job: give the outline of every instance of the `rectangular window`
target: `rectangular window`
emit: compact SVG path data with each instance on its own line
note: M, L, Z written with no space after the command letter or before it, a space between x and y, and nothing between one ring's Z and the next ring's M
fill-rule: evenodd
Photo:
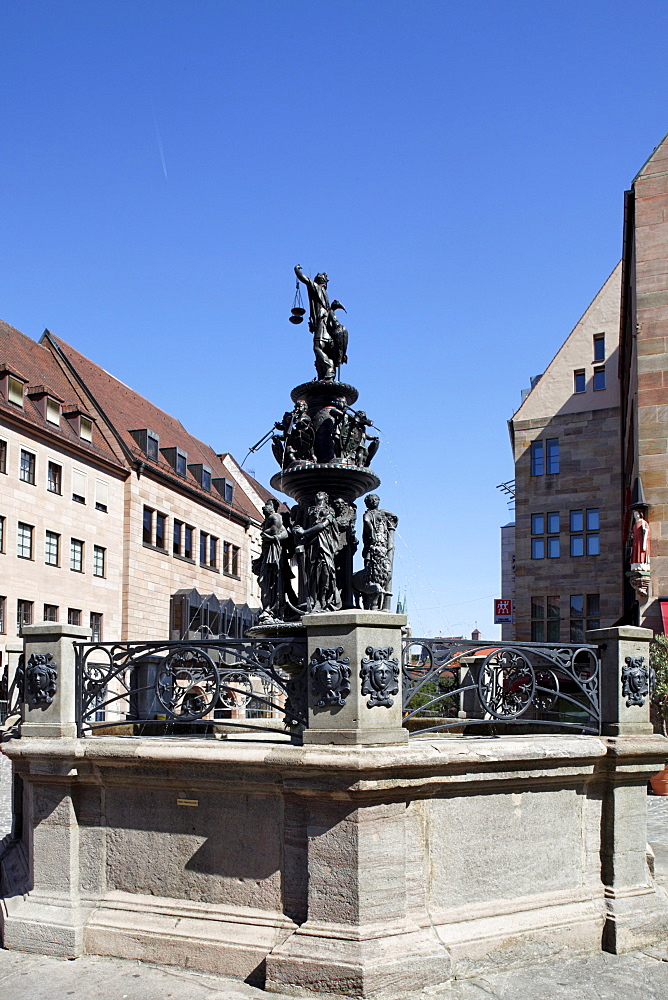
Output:
M225 541L223 544L223 570L226 574L231 572L231 546L229 542Z
M60 534L47 530L45 537L45 561L47 565L59 566L59 548Z
M6 597L2 596L0 599L0 634L6 634Z
M55 400L47 397L46 406L46 421L58 426L60 423L60 404Z
M91 642L103 642L102 631L102 627L103 617L102 613L90 612L90 620Z
M586 390L586 374L584 369L574 371L574 393L584 393Z
M580 642L584 641L584 595L570 595L570 642Z
M18 558L33 559L33 526L22 522L18 522L17 551Z
M559 536L547 536L547 558L556 558L560 557L560 540Z
M236 546L232 546L232 575L239 576L239 557L240 549Z
M547 530L548 534L556 534L560 532L560 516L558 512L549 512L547 515Z
M570 513L570 532L582 532L584 524L583 519L583 510L572 510Z
M92 421L82 415L80 418L80 422L79 426L81 439L87 442L92 442Z
M99 480L95 480L96 500L95 506L97 511L108 512L108 485L105 481Z
M544 514L532 514L531 519L531 535L544 534L545 530L544 521Z
M547 642L560 642L560 600L559 596L548 596L546 600L547 606Z
M218 539L212 536L211 536L209 540L209 565L213 568L217 568L217 559Z
M33 485L35 484L35 455L25 449L21 449L20 458L20 480Z
M182 535L183 523L175 519L173 523L173 554L181 556Z
M62 467L55 462L49 461L48 464L48 476L47 487L48 491L58 494L62 494Z
M9 376L8 379L8 400L17 405L23 407L23 384L18 380Z
M17 634L21 634L23 626L32 624L33 620L33 602L19 599L17 602Z
M147 545L153 545L153 515L154 511L152 509L145 506L143 509L143 543Z
M600 555L600 538L599 534L600 522L600 512L598 508L587 509L586 514L586 527L587 529L586 542L587 555Z
M600 629L600 595L596 594L587 594L586 599L587 625L587 630Z
M44 604L43 613L43 620L51 622L57 622L58 620L59 607L55 605L49 604Z
M547 439L546 444L546 470L548 474L554 474L559 473L559 443L558 439Z
M87 485L87 473L75 468L72 471L72 497L73 501L84 504L86 503Z
M193 559L193 536L194 528L185 524L184 531L184 557L191 560Z
M187 474L187 454L177 448L176 457L175 469L178 475L185 478Z
M584 539L582 535L570 535L570 555L574 557L584 556Z
M554 558L560 558L560 517L559 512L549 512L545 514L531 514L531 555L531 559Z
M106 549L95 544L93 552L93 575L97 577L105 577Z
M81 626L81 610L73 608L68 608L68 624L77 626Z
M157 548L164 549L166 548L166 516L161 513L156 513L156 526L155 545Z
M225 486L225 501L231 504L233 502L234 494L234 484L226 479Z
M531 597L531 642L545 642L545 606L543 597Z
M201 484L203 489L210 492L212 480L211 471L204 467L203 466L201 477Z
M535 441L531 443L531 476L544 475L544 447L542 441Z
M594 372L593 387L594 391L604 390L606 387L605 370L605 366L594 367Z
M7 442L3 440L0 440L0 473L7 474Z
M601 362L605 361L605 333L601 333L593 336L593 358L594 362Z
M531 543L531 559L543 559L545 556L545 544L544 537L540 537L532 538Z
M146 453L148 458L156 462L158 461L159 439L157 435L149 431L147 434L146 445Z
M77 572L83 572L83 557L84 543L80 540L72 538L71 540L70 555L70 570Z
M5 520L4 516L0 516L0 553L5 551L4 541L5 543Z
M207 565L207 555L208 535L200 530L200 547L199 560L201 565Z

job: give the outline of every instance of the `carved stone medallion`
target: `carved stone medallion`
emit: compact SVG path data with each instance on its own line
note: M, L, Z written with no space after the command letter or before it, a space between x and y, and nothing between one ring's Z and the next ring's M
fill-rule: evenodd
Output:
M313 651L310 662L310 670L317 707L324 707L330 705L344 706L351 690L350 679L351 673L349 657L342 656L343 646L332 648L317 648Z
M371 696L367 704L368 708L379 706L392 707L394 700L390 695L397 695L399 690L399 665L397 656L392 658L393 647L375 647L369 646L366 650L366 657L362 659L360 675L362 679L362 694Z
M633 657L628 656L624 659L626 665L622 667L622 693L626 700L626 707L643 706L653 684L655 671L645 662L645 656Z
M33 653L29 659L25 671L26 700L31 708L50 705L57 691L57 665L54 661L51 653Z

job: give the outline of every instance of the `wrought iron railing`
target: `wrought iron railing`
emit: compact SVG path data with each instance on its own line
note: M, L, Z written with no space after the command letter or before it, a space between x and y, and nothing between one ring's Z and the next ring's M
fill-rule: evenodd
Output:
M20 716L22 695L23 669L23 654L21 654L18 665L10 684L8 667L6 665L0 681L0 726L10 725L10 720L15 720Z
M403 653L403 690L404 724L413 731L431 731L458 728L469 732L469 727L487 727L493 731L502 731L506 725L548 728L552 731L567 730L591 734L600 734L600 661L597 647L589 644L499 643L411 638L405 641Z
M226 640L141 642L75 643L77 694L77 722L80 735L129 731L133 735L219 735L230 728L297 734L308 724L306 678L306 642L292 639L283 641L249 640Z

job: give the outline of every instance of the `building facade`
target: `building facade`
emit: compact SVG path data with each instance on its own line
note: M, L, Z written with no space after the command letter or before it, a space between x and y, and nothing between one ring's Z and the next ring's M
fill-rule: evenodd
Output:
M246 476L230 456L220 456L192 435L176 420L47 331L38 344L5 323L0 325L0 646L15 643L23 625L47 620L86 625L97 640L178 638L193 634L238 635L255 620L259 604L250 562L259 549L260 505L269 494Z

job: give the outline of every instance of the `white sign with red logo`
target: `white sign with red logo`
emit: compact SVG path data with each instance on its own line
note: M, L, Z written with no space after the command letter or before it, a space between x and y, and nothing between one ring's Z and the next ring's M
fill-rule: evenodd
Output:
M510 624L514 622L513 611L513 599L494 599L494 624Z

